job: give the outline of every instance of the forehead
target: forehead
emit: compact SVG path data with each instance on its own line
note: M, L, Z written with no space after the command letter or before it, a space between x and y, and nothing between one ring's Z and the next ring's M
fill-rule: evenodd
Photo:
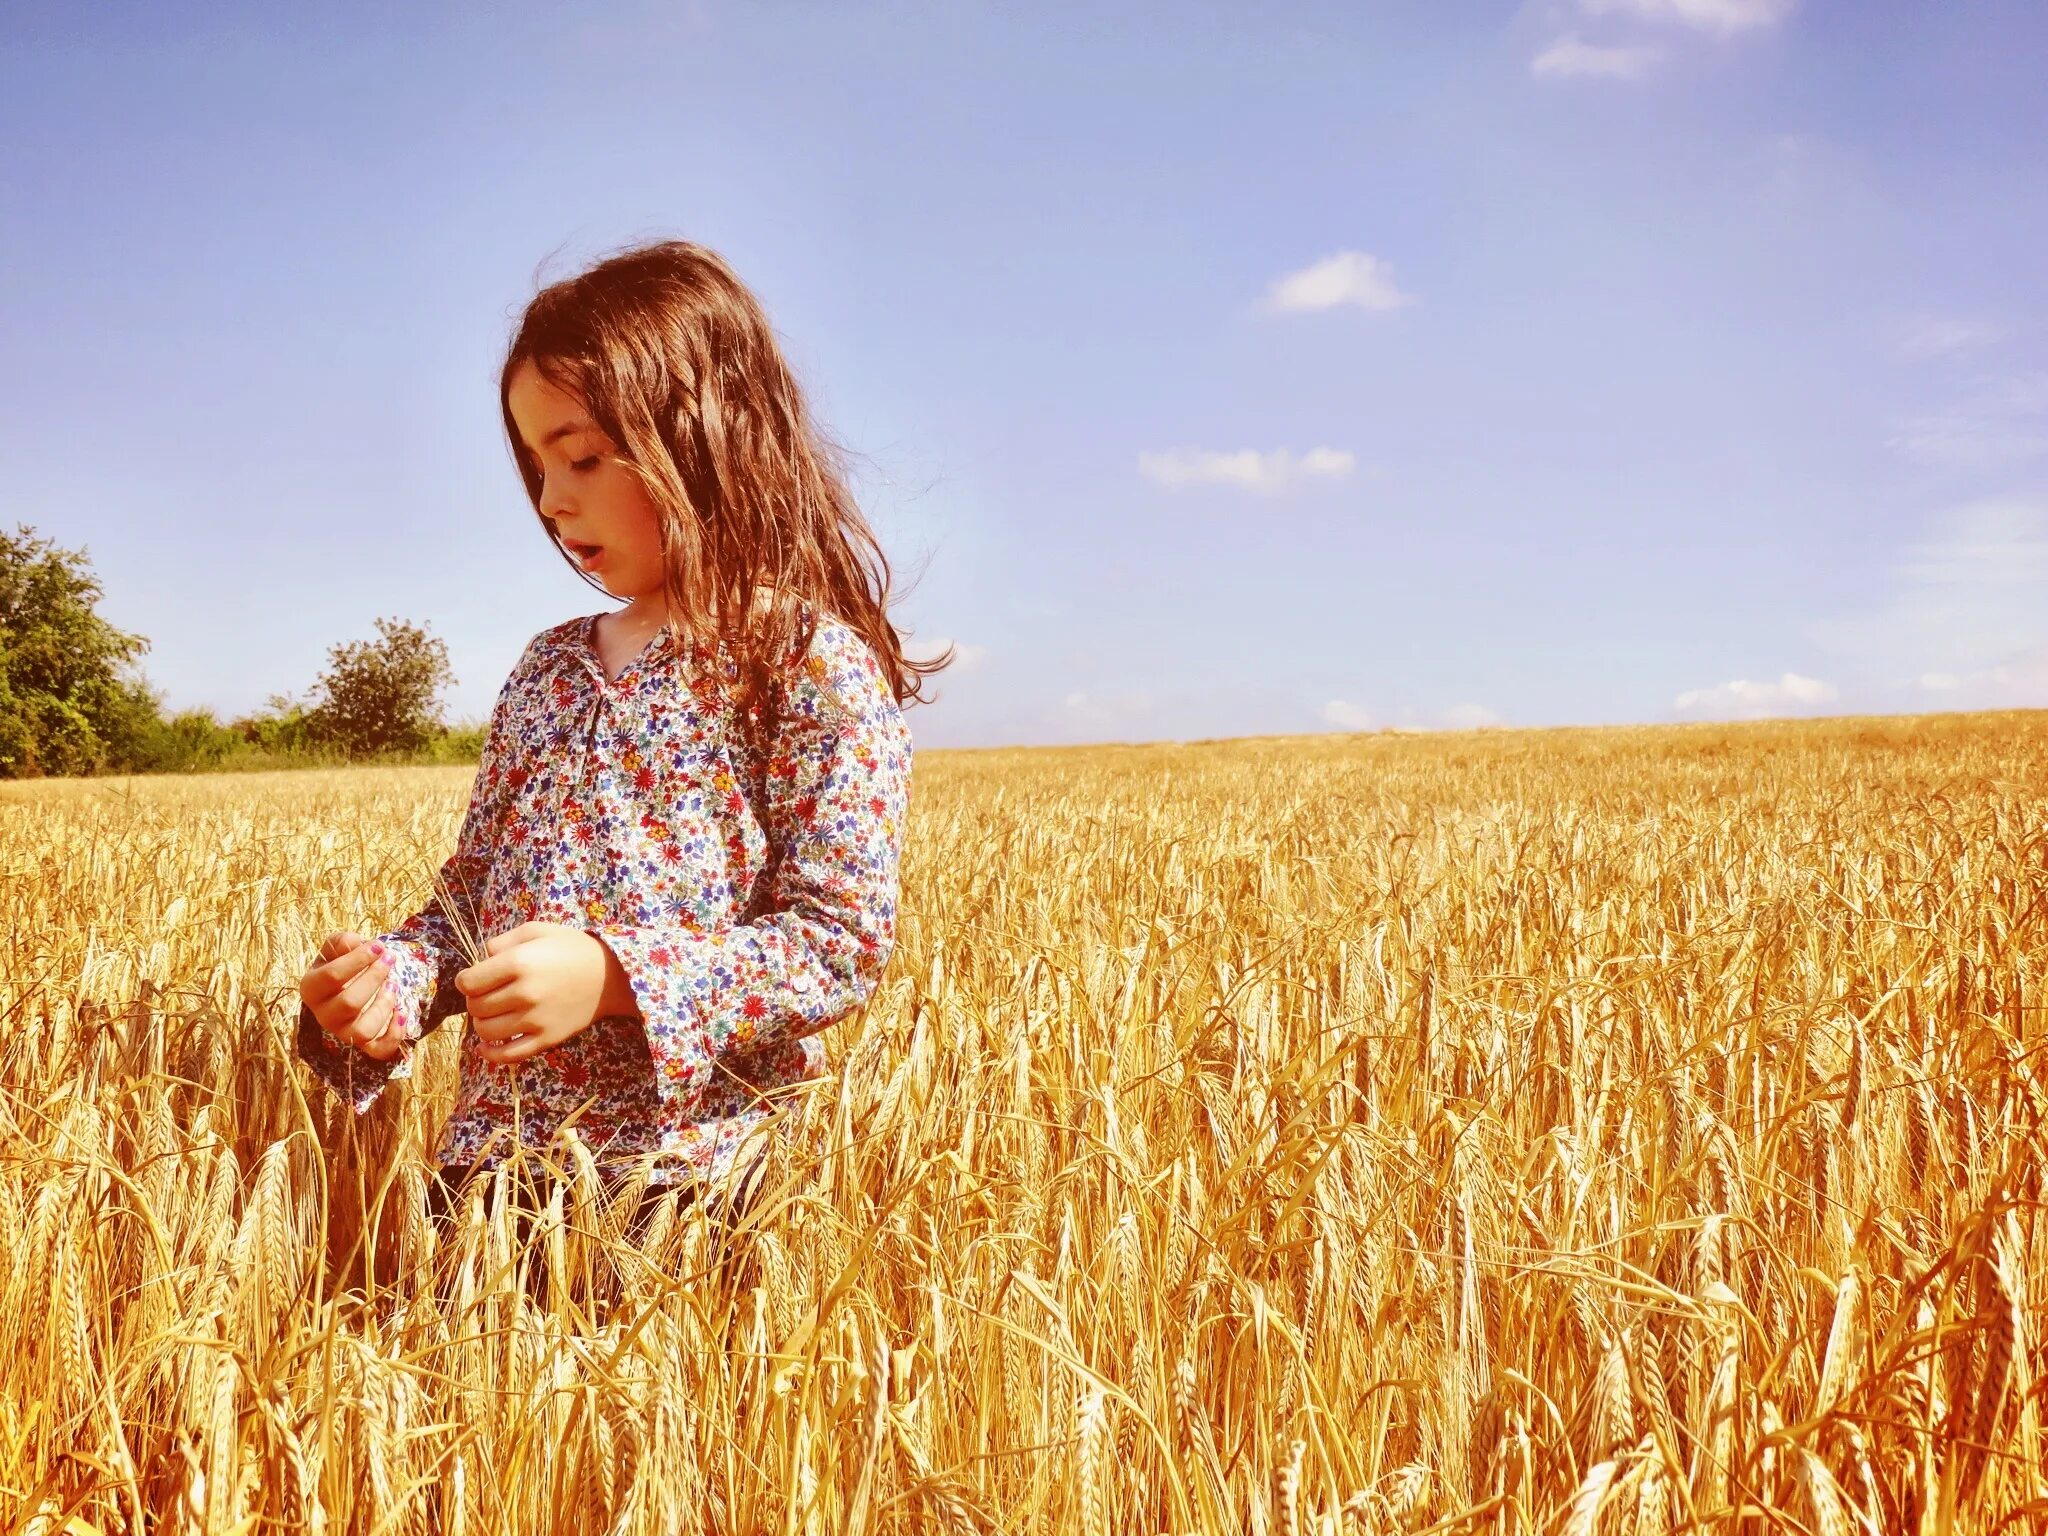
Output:
M524 360L515 370L507 388L507 404L522 437L530 447L543 447L556 438L580 429L595 428L584 404L577 394L548 378L529 360Z

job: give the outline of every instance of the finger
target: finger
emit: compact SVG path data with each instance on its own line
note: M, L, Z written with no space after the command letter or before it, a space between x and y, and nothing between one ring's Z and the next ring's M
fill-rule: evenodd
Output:
M389 973L376 965L366 965L335 993L322 1001L310 1005L316 1019L327 1032L339 1035L350 1027L358 1016L378 994Z
M319 1003L341 995L348 984L379 959L372 941L353 934L338 934L330 937L330 943L343 937L354 940L353 945L328 959L308 974L306 987L313 995L306 999L317 1008Z
M469 1029L477 1038L491 1042L510 1039L521 1030L532 1027L526 1020L526 1009L507 1007L488 1014L470 1014Z
M390 962L372 956L353 976L342 990L341 997L358 1010L365 1008L385 989L393 973L393 968Z
M336 1033L338 1038L372 1056L380 1056L396 1053L378 1049L395 1043L398 1036L395 999L385 992L379 992L358 1014L354 1022Z
M515 958L492 956L455 972L453 979L457 988L469 997L478 997L500 986L517 974L518 967Z
M546 925L537 921L528 921L490 937L486 942L485 948L488 954L494 956L506 949L531 941L539 937Z
M547 1047L547 1042L539 1031L531 1030L496 1042L485 1040L479 1042L478 1050L486 1059L499 1064L508 1064L524 1061Z
M358 1049L371 1058L382 1061L394 1060L405 1052L409 1044L405 1031L405 1022L399 1004L387 994L381 994L373 1009L383 1017L383 1025L377 1035L359 1045Z
M328 934L322 942L319 949L319 959L324 962L338 957L363 942L360 936L351 931L344 930Z
M323 1028L339 1044L357 1047L381 1032L383 1024L367 1005L360 1008L350 1008L346 1004L336 1003L322 1021Z

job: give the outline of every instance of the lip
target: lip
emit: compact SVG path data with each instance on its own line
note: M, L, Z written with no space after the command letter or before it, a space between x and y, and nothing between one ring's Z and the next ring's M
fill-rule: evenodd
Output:
M606 552L602 546L580 544L575 541L564 539L564 546L580 566L586 569L592 568L601 563L605 557Z

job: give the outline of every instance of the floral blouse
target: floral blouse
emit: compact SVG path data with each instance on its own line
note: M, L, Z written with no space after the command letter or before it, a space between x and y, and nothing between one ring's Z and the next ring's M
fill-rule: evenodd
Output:
M498 695L458 843L440 878L477 941L532 920L573 925L605 942L628 977L640 1014L609 1016L520 1063L491 1063L463 1038L457 1094L435 1158L441 1166L497 1163L513 1135L538 1150L570 1119L602 1166L655 1152L654 1182L725 1178L742 1141L771 1110L773 1090L823 1073L819 1030L867 1000L894 947L899 862L913 752L906 724L872 649L842 620L816 610L816 630L801 666L788 668L766 755L750 759L732 707L710 673L714 662L691 656L666 624L614 680L595 651L596 615L564 621L534 635ZM470 964L440 896L379 939L390 950L406 1049L386 1063L332 1038L302 1005L296 1049L323 1081L363 1113L391 1079L411 1076L412 1044L467 1004L452 977Z

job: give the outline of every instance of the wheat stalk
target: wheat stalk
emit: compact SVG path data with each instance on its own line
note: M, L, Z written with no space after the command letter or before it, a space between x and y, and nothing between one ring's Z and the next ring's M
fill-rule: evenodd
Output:
M622 1240L643 1185L607 1189L579 1136L504 1147L508 1168L438 1230L424 1219L425 1149L455 1086L441 1052L390 1114L350 1118L289 1057L290 985L320 934L404 903L413 828L463 791L453 771L140 781L119 800L82 785L13 786L0 822L0 906L16 963L0 970L0 1463L26 1500L106 1530L214 1523L410 1531L1007 1529L1066 1523L1149 1531L1710 1530L1780 1514L1813 1530L2020 1529L2047 1498L2033 1317L2048 1257L2037 1227L2040 1086L2030 996L2048 965L2037 893L2048 721L2014 717L1164 745L1066 752L921 753L893 958L868 1006L823 1031L830 1071L777 1121L772 1175L741 1239L666 1195L636 1243ZM430 882L455 948L479 960L477 865L456 862ZM534 1180L542 1213L522 1240L503 1201L513 1178ZM387 1196L339 1201L351 1160L389 1175Z

